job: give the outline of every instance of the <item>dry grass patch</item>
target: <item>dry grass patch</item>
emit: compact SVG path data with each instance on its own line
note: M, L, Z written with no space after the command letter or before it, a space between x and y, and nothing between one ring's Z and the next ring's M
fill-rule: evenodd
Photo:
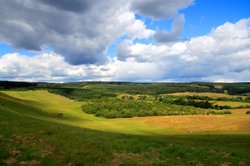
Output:
M166 116L150 117L132 118L129 120L136 121L141 121L147 124L163 128L167 128L175 131L178 133L246 133L250 134L250 117L242 113L243 111L244 110L240 110L240 112L237 112L237 110L232 111L237 115L202 115L180 116Z

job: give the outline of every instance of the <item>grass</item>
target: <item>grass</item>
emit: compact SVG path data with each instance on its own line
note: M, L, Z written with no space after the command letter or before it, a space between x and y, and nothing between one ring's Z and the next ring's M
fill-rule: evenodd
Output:
M34 164L41 165L151 165L220 165L224 164L239 165L249 165L250 153L249 155L250 143L249 116L244 113L234 113L230 115L216 116L217 115L201 116L173 116L166 119L163 117L150 117L153 121L147 121L143 118L121 119L111 120L102 118L98 118L92 115L86 114L81 111L82 102L74 102L64 97L43 91L5 91L0 96L0 165L10 164L19 165L23 164L30 165ZM152 124L160 120L164 124L172 124L172 126L163 126L159 124ZM233 131L230 124L236 126ZM215 124L222 126L219 130ZM187 130L184 130L183 126L187 126Z
M167 95L182 96L207 96L213 98L230 98L228 99L233 98L240 97L245 98L245 96L229 95L230 94L220 93L204 92L182 92L178 93L172 93Z
M74 102L71 100L64 97L58 95L52 94L46 91L38 90L40 91L5 91L4 93L11 96L18 98L18 99L27 100L31 102L38 107L38 110L42 110L42 113L47 114L46 116L40 115L37 111L35 115L30 113L26 116L46 121L49 121L57 123L64 124L77 127L86 128L110 132L116 132L118 131L122 133L131 134L137 134L141 135L148 134L148 135L153 134L158 134L162 133L162 129L155 127L150 126L140 122L130 122L125 119L121 120L110 120L103 118L98 118L93 115L87 114L81 111L82 102ZM63 117L58 116L59 113L63 114ZM25 104L29 106L29 103Z
M195 133L212 134L211 133L215 134L215 133L219 134L222 133L227 134L234 133L245 134L249 134L250 128L250 118L246 117L245 113L240 115L233 112L233 115L207 115L209 116L198 115L192 116L194 115L184 116L172 116L174 117L168 116L152 117L132 118L129 120L134 121L141 121L147 124L163 128L171 128L176 130L174 131L179 131L176 133L181 133L185 134L190 133L190 134Z
M239 102L227 101L210 101L213 103L220 106L229 106L233 108L244 107L250 107L250 103L243 102Z

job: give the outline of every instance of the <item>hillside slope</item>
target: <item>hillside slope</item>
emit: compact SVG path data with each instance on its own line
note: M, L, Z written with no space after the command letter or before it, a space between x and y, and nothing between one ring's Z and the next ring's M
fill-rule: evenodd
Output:
M82 103L78 102L74 102L64 97L48 93L47 91L5 91L0 93L0 165L188 165L192 164L197 165L220 165L230 163L233 165L246 165L250 164L250 153L249 132L245 131L240 134L229 134L225 135L218 133L213 135L200 132L190 134L186 134L177 130L151 124L143 121L131 119L124 119L108 120L83 113L80 108Z

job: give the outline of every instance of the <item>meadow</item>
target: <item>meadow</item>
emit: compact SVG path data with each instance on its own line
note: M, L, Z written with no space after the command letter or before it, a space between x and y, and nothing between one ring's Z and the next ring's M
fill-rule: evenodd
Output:
M123 92L115 93L112 96L110 91L101 92L104 94L95 96L91 98L92 93L87 93L88 98L81 98L81 100L70 91L71 95L74 99L48 92L48 89L40 90L4 90L0 92L0 165L225 165L250 165L250 116L246 113L250 108L240 108L230 109L231 114L211 115L179 115L165 116L157 115L141 117L125 118L106 118L89 114L84 111L84 106L95 101L97 106L103 100L128 100L133 103L139 102L143 98L143 102L150 102L157 103L155 94L146 97L138 98L138 95L131 94L133 99L121 99L120 94L124 94ZM174 105L173 108L187 107L196 110L203 109L190 106ZM100 90L94 89L97 94ZM86 89L90 89L89 85Z

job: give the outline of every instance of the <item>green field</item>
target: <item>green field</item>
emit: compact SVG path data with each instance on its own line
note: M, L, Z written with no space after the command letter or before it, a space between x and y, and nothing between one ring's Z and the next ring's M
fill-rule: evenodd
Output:
M245 114L244 111L235 111L230 115L211 115L207 116L203 115L162 117L151 117L124 119L107 119L84 113L81 109L83 102L76 102L64 97L50 93L44 90L38 90L34 91L1 91L0 97L0 165L224 165L250 165L250 127L250 116Z
M225 101L210 101L213 103L218 105L227 106L225 105L232 107L232 108L245 107L250 107L250 103L240 102Z
M202 96L206 96L214 98L220 98L224 97L222 98L227 98L231 99L232 98L241 97L245 98L245 96L234 95L234 96L224 93L219 93L203 92L198 92L200 93L194 92L185 92L181 93L172 93L168 95L179 96L195 96L193 95Z

